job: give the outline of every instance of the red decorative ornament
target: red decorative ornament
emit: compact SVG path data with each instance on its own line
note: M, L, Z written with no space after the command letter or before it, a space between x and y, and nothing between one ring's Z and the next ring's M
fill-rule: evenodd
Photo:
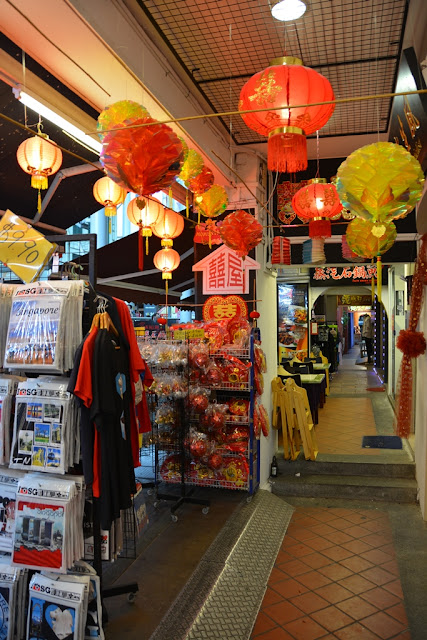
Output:
M330 219L333 218L342 211L343 207L334 184L327 184L325 179L315 178L307 185L298 190L292 199L292 207L301 220L309 221L309 235L311 238L320 237L331 237L331 228Z
M426 349L426 340L422 332L401 329L395 345L409 358L415 358L425 353Z
M214 453L209 456L208 461L208 465L210 468L215 470L220 468L222 466L223 462L223 458L220 454L216 453Z
M157 321L159 325L163 325L163 326L167 324L167 319L163 317L159 317Z
M214 175L211 169L205 166L204 166L201 172L196 176L188 180L186 184L190 191L196 194L202 194L209 190L213 186L214 182Z
M422 238L412 283L411 296L411 305L408 329L400 332L396 345L403 351L403 355L399 374L398 389L396 401L396 431L398 436L407 438L411 431L413 403L413 375L412 358L424 353L426 348L426 342L423 335L416 331L423 304L425 282L427 275L427 233Z
M314 103L334 101L335 97L331 85L327 79L312 69L305 67L300 59L293 57L274 58L269 67L253 76L243 87L240 94L239 111L268 108L267 110L254 113L240 113L246 125L261 135L268 136L268 168L273 171L293 173L307 169L306 136L322 128L334 112L335 104L314 105ZM307 104L313 106L298 106Z
M215 222L209 218L205 223L201 223L196 225L196 231L194 237L194 242L209 246L211 248L212 245L218 245L222 244L222 240L218 229Z
M184 155L182 143L172 129L166 125L160 124L149 116L139 118L132 122L132 126L125 129L112 130L104 135L102 152L100 157L101 161L109 177L117 183L133 193L146 196L169 187L180 171ZM139 127L134 126L152 122L151 126Z
M237 255L244 258L248 254L250 250L257 246L262 240L263 229L261 224L254 218L254 216L243 210L238 210L226 216L222 222L219 230L221 238L226 246L235 251Z

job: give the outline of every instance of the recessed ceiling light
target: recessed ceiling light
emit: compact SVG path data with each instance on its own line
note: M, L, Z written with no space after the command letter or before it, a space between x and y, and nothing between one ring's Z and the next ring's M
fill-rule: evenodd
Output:
M301 17L305 12L307 8L305 3L301 0L280 0L271 8L272 16L279 21L290 21L295 20Z

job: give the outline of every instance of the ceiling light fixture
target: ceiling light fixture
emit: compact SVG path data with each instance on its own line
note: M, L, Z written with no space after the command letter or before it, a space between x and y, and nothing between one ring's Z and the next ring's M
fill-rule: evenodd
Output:
M279 0L271 9L272 16L279 21L290 21L295 20L301 17L305 12L307 8L305 3L301 0Z
M14 87L13 92L16 98L29 108L33 110L43 118L54 124L72 136L80 143L99 155L102 149L102 144L62 117L25 92L15 88Z

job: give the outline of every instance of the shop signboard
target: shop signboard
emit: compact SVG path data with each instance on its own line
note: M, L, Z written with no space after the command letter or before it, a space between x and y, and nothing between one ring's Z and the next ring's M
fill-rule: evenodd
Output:
M0 221L0 260L24 282L29 283L37 280L45 265L56 248L56 245L52 244L41 234L11 211L7 209Z
M342 295L337 295L337 306L343 305L358 306L371 306L372 300L371 295L344 294Z
M354 285L371 286L372 278L376 281L377 271L376 264L351 265L344 267L317 267L310 270L310 284L312 287L345 286L345 287ZM382 275L382 282L386 285L388 278L388 270L383 264Z
M193 271L201 271L203 283L203 295L228 294L249 294L249 275L251 270L256 270L260 268L260 264L256 261L247 255L244 260L236 254L237 253L223 244L220 247L198 262L193 267Z

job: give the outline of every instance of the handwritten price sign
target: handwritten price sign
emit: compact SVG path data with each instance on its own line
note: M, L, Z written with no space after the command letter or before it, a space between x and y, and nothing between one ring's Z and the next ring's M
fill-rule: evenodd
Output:
M26 283L36 280L52 254L56 250L56 245L51 244L45 237L8 209L0 220L0 260L7 266L20 278Z

